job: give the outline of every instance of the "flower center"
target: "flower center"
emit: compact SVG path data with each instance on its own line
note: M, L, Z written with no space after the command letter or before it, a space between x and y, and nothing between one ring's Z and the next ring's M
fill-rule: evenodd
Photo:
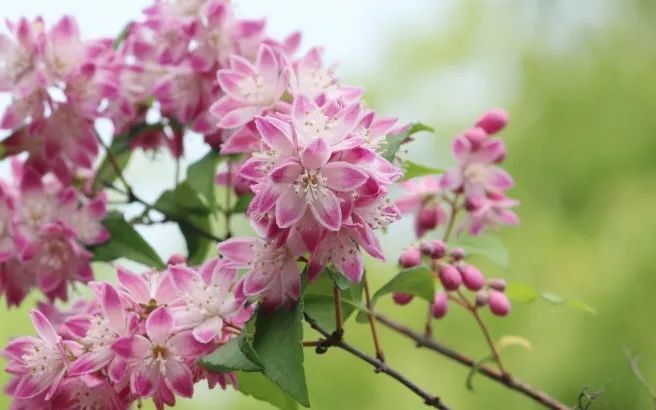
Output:
M306 169L297 179L292 185L295 192L304 197L306 201L311 202L318 198L318 197L325 189L326 178L316 170Z
M170 353L166 348L166 347L158 345L153 345L152 348L152 357L158 360L165 360L169 357L169 353Z
M237 86L239 92L248 103L259 105L267 105L267 96L264 81L261 75L247 76L239 82Z
M109 348L117 335L112 328L108 319L100 316L95 316L91 322L91 325L84 340L84 344L90 349Z
M37 377L57 371L63 366L64 360L56 346L52 346L45 343L39 343L27 349L22 358L27 368L29 369L33 376Z

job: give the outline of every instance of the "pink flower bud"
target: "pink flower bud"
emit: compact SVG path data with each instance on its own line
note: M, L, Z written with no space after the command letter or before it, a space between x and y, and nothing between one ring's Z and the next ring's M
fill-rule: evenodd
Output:
M450 254L454 261L459 261L465 258L465 253L464 249L460 248L455 248L457 249L452 250Z
M431 258L435 259L439 259L445 256L446 254L447 248L446 244L442 241L437 239L429 241L432 247L432 249Z
M475 267L467 264L458 265L458 269L461 274L464 285L471 291L477 291L483 288L485 284L485 278L481 272Z
M431 312L434 318L439 319L445 316L448 311L448 297L445 292L440 292L435 294L434 300L431 306Z
M173 265L182 264L186 263L186 258L184 255L178 254L174 254L169 257L169 258L167 262L167 265Z
M431 240L428 242L422 242L420 245L420 250L423 255L431 257L435 249L435 247Z
M460 273L456 268L451 265L443 265L439 271L439 278L442 284L445 289L450 291L457 290L462 282L462 277Z
M430 206L426 207L422 207L419 211L416 218L416 231L422 235L427 231L433 230L437 227L441 220L441 214L439 206Z
M489 134L494 134L498 132L504 128L507 124L509 120L509 114L504 110L499 108L495 108L488 111L482 115L476 124L476 126L481 128Z
M494 159L494 163L499 164L505 161L505 160L507 156L507 150L504 145L503 147L500 147Z
M484 290L477 292L476 296L475 301L476 306L479 307L485 306L488 302L489 299L488 292Z
M400 306L406 305L412 301L414 297L413 295L405 293L399 292L393 294L393 301L398 305L402 305Z
M490 310L494 315L499 316L506 316L510 311L511 305L509 300L505 294L499 291L491 289L489 292L489 304Z
M409 268L417 266L421 264L421 253L418 248L413 246L408 248L404 250L399 259L399 265L405 268Z
M492 289L494 289L503 292L505 289L507 285L505 280L500 278L496 278L488 280L488 286Z
M471 144L473 149L478 149L483 141L488 137L488 133L483 129L479 127L474 127L464 132L464 135Z
M483 197L479 196L473 196L471 197L467 197L464 204L465 208L468 212L473 212L479 209L485 204L485 200Z

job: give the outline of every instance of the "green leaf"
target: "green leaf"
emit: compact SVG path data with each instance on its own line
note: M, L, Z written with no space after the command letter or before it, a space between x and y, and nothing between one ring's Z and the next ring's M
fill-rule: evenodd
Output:
M474 391L473 381L474 377L479 371L482 365L489 362L493 362L495 360L493 355L489 355L475 362L470 369L468 375L466 379L466 386L469 391Z
M334 329L336 324L333 288L336 285L340 290L342 305L342 315L344 323L354 312L357 306L360 306L362 298L363 283L352 283L339 272L328 268L312 283L307 285L304 292L304 311L306 312L322 326L329 329Z
M429 167L424 165L418 164L412 161L404 160L403 163L404 173L403 180L406 180L418 177L430 175L442 174L445 171L440 169Z
M235 338L219 348L211 354L201 359L200 364L204 367L213 372L219 373L233 371L258 371L262 370L261 364L254 362L241 351L241 342L239 338Z
M575 309L581 310L590 314L595 315L598 313L596 309L588 304L582 301L575 299L571 299L566 302L567 306L568 306Z
M231 211L233 213L242 213L246 212L251 201L254 195L250 194L246 194L246 195L239 196L236 203Z
M382 155L386 159L391 162L393 161L402 144L407 141L414 134L423 131L434 132L433 128L421 123L414 123L403 131L399 133L386 136L385 150Z
M214 241L201 235L193 228L188 225L210 233L214 231L214 225L212 221L212 215L208 213L207 208L202 204L201 200L187 184L183 183L177 187L175 193L170 190L163 192L155 203L154 208L185 222L177 224L186 242L188 253L188 263L193 265L204 262L209 254L214 249ZM178 202L179 199L184 202L184 206ZM194 209L199 210L194 214Z
M305 407L309 407L309 401L303 363L303 329L302 325L303 315L303 303L301 299L291 310L284 307L272 312L260 312L257 317L255 325L255 334L253 340L253 347L259 357L264 368L263 373L286 393Z
M215 178L218 165L221 161L222 158L217 151L211 150L204 157L190 165L187 170L187 176L186 180L191 188L196 192L203 196L208 204L212 207L216 204L215 185Z
M188 181L186 181L179 184L174 191L175 204L179 211L189 211L197 214L204 215L209 214L211 210L209 205L205 198L200 195L201 194L191 187Z
M561 297L553 293L549 292L545 292L541 294L542 299L552 304L557 305L563 304L566 301Z
M116 211L112 211L104 218L103 223L111 235L111 239L103 244L91 247L91 251L94 255L94 260L99 261L109 261L124 257L151 267L162 269L166 267L164 263L153 249L131 225L124 219L122 214Z
M258 400L265 401L282 410L296 410L297 406L296 401L282 391L278 386L273 383L262 374L250 372L248 373L241 372L237 374L239 390L242 394L253 397Z
M574 299L566 299L552 292L543 292L541 293L535 290L528 284L520 282L513 282L506 287L505 292L509 299L514 302L530 304L539 298L554 305L563 305L595 315L597 314L597 310L588 304L580 300Z
M431 271L425 266L420 266L405 270L399 273L373 295L371 301L372 307L379 298L385 295L398 292L410 294L426 300L429 304L433 302L435 291L435 280ZM356 319L360 322L366 321L366 312L361 312Z
M497 236L490 234L482 234L477 236L465 235L453 239L449 244L449 248L459 247L463 248L468 255L475 254L484 256L506 269L509 265L509 258L508 253L502 242Z
M534 302L539 296L538 292L534 290L531 286L525 283L519 282L513 282L508 285L505 290L505 294L511 301L520 303L524 303L528 304Z

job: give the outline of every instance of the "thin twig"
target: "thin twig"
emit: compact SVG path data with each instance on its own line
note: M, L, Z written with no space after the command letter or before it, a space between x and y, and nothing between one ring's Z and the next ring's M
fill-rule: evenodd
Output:
M625 349L625 354L630 366L632 371L637 379L647 392L652 400L654 408L656 409L656 390L650 385L639 366L639 357L631 354L630 350Z
M231 162L229 158L227 160L227 165L228 169L227 170L226 197L225 199L226 201L224 214L226 223L226 238L232 238L231 222L231 218L232 214L231 209L231 198L232 190L230 187L230 183L232 178L231 171L232 173L231 166Z
M341 338L344 332L343 329L343 317L341 301L341 295L340 290L337 286L333 286L334 306L335 310L336 328L336 332Z
M366 275L363 279L364 284L364 288L366 300L366 305L369 312L367 316L371 331L376 352L376 356L381 362L385 362L384 354L380 342L378 335L376 321L375 317L373 313L373 309L368 282Z
M177 223L180 225L184 225L198 234L208 239L218 242L225 240L189 222L165 211L146 201L134 194L134 192L129 193L122 190L110 183L105 182L104 185L107 188L127 196L130 202L137 202L145 206L149 210L154 210L162 214L165 219L161 222L163 223L168 221Z
M482 375L530 398L547 408L554 410L570 410L570 407L560 402L546 393L514 378L512 375L498 371L485 365L481 365L476 368ZM477 361L446 346L438 342L431 338L427 338L423 335L378 313L371 312L381 324L413 340L417 345L417 347L423 347L436 352L470 368L476 367Z
M502 374L507 374L502 363L500 355L495 345L488 328L482 319L479 313L477 308L470 303L460 290L456 291L462 302L475 319L484 336L487 343L489 347L493 357Z
M127 191L128 200L131 200L132 193L133 191L131 185L128 183L123 174L120 166L117 159L109 146L103 141L101 137L98 133L94 131L94 135L105 151L106 155L116 174L118 178L124 186Z
M364 361L372 365L378 373L383 373L393 378L405 386L414 393L423 399L425 404L443 410L449 410L449 407L441 401L439 397L431 395L416 385L400 373L381 360L376 359L360 351L353 346L347 343L342 339L334 338L328 331L324 329L313 319L309 315L305 314L305 320L312 328L320 333L334 346L346 351Z

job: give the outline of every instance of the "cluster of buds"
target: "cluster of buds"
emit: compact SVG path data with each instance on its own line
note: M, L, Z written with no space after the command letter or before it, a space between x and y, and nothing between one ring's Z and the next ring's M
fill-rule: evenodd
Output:
M101 222L106 213L106 198L101 194L90 198L72 187L64 185L50 174L43 177L17 160L12 163L13 173L12 185L0 180L0 292L4 293L8 305L19 305L32 288L37 287L52 301L56 299L67 300L69 285L74 282L86 283L93 279L90 263L92 255L85 247L103 242L109 237Z
M410 246L403 251L399 259L399 265L403 268L411 268L421 265L425 257L434 275L441 285L442 290L436 293L431 308L432 315L438 319L446 315L448 308L449 294L453 292L457 293L464 289L476 293L475 300L475 307L479 308L488 305L492 313L497 316L506 316L510 310L510 302L503 292L505 288L505 282L500 279L486 279L482 272L474 266L465 262L465 251L460 248L449 249L447 245L441 240L434 239L421 242L419 246ZM393 301L399 305L406 305L412 301L413 295L402 293L393 293Z
M198 365L198 360L235 337L254 311L235 291L237 272L215 258L198 268L191 268L183 264L171 264L166 271L136 274L122 268L118 269L119 287L97 282L90 283L96 297L89 301L78 301L70 311L62 312L50 305L42 305L39 310L33 310L31 316L38 337L20 337L10 342L3 352L9 361L6 370L14 376L6 390L14 399L13 408L104 409L126 409L143 398L152 396L158 409L175 404L176 396L192 397L195 383L205 380L210 388L236 383L234 375L229 373L217 374L209 373Z
M507 197L505 192L515 184L512 177L497 165L504 161L507 153L503 140L492 136L501 131L508 123L508 115L501 109L492 109L481 116L475 126L455 138L453 145L453 152L458 164L440 176L426 176L407 181L400 185L408 192L395 202L403 214L414 214L416 236L421 237L426 233L444 225L452 214L463 208L467 213L460 224L459 231L467 227L470 234L477 235L488 227L519 224L519 218L511 209L518 205L518 201Z

